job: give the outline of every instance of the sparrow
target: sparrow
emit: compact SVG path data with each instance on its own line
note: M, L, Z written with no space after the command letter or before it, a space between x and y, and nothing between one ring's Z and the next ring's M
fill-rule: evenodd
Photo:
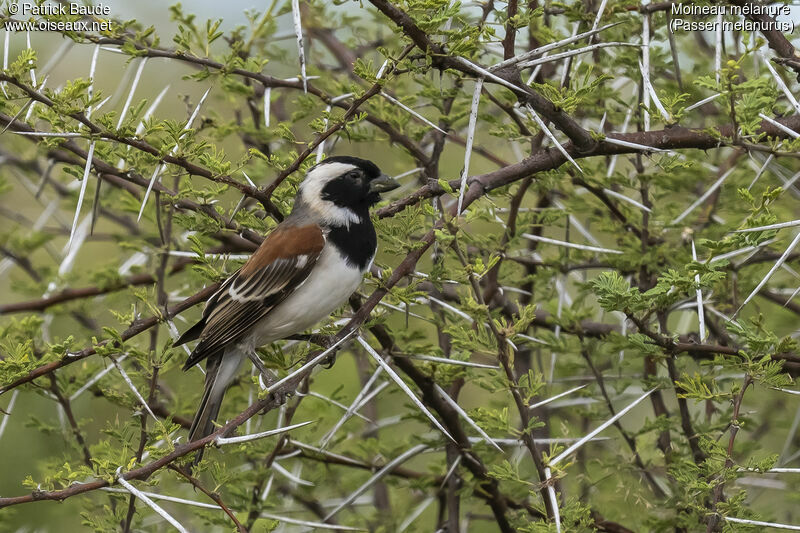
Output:
M291 214L278 224L244 265L222 283L220 287L208 300L201 319L175 342L175 347L199 338L198 343L183 366L184 371L205 360L206 366L204 392L189 432L190 442L212 434L225 392L238 373L241 365L259 347L304 331L327 317L357 289L375 257L377 246L377 236L369 215L369 208L379 202L381 193L395 189L400 185L369 160L349 156L328 157L309 170L299 187Z

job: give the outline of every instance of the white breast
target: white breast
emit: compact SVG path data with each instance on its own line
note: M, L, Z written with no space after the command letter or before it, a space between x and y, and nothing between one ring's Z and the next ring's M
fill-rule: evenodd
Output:
M347 300L350 295L356 290L362 281L364 272L348 265L346 261L332 244L327 243L321 255L308 278L285 300L275 308L254 328L253 333L242 342L250 347L255 348L306 330L327 317Z

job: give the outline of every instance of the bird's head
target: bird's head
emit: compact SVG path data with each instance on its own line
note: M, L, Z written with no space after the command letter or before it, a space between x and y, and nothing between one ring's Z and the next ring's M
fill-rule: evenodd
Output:
M358 222L368 217L368 208L380 201L380 194L397 188L399 184L394 180L381 172L375 164L368 160L347 156L337 156L328 158L310 169L300 186L298 198L303 206L326 224L340 226Z

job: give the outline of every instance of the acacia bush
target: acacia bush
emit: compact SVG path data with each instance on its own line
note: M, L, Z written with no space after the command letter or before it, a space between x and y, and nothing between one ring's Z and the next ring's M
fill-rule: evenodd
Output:
M250 11L242 27L198 19L187 6L169 8L175 34L159 36L147 22L114 20L110 30L43 34L7 25L28 19L5 5L5 60L0 77L0 217L0 396L0 523L4 529L254 531L358 528L374 531L712 531L800 525L796 510L800 409L793 379L800 369L796 340L798 235L790 222L796 219L800 106L795 98L800 62L790 37L759 4L735 1L747 14L708 15L696 21L750 23L750 30L671 31L671 2L377 0L361 3L293 0ZM273 377L245 371L226 396L216 433L186 444L186 431L203 389L200 370L180 371L187 352L171 344L201 313L201 304L288 212L305 170L329 154L364 156L404 183L373 214L380 241L378 258L358 293L312 336L274 343L258 352ZM323 368L319 355L335 342L341 345L333 368ZM54 13L36 18L53 22L99 21ZM209 447L196 470L186 469L201 446Z

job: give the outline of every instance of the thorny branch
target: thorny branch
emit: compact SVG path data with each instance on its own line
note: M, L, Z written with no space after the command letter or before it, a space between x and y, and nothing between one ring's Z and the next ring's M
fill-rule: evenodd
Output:
M512 91L520 104L529 105L570 139L562 148L541 148L542 135L528 157L510 165L489 150L475 149L501 168L467 178L464 200L465 208L503 187L522 181L499 252L517 232L516 221L524 194L545 173L573 160L635 154L641 169L641 156L651 150L710 150L730 146L755 151L752 139L741 139L735 125L696 129L674 125L661 130L597 135L537 91L521 82L520 71L513 67L493 70L454 54L420 28L410 15L387 0L370 0L373 5L411 40L392 63L390 74L401 76L400 63L415 47L425 53L436 70L477 78ZM344 128L368 100L382 91L385 83L379 79L350 103L340 100L308 83L308 92L326 104L344 109L343 117L314 138L267 186L259 188L217 173L185 157L165 154L143 138L124 136L89 119L82 111L68 116L86 129L86 138L125 145L192 174L231 187L262 204L268 213L281 218L270 198L286 177L297 171L320 144ZM555 512L542 484L544 514L526 501L518 501L505 494L467 438L458 415L435 391L436 381L405 357L392 360L422 392L424 402L436 412L457 442L462 465L479 481L476 496L486 501L501 531L513 531L509 510L523 509L529 516L553 518ZM165 277L180 272L192 261L176 261L168 271L165 253L156 274L137 274L112 285L67 289L34 300L0 305L0 314L48 310L56 304L85 300L133 285L157 285L159 315L135 320L122 334L123 342L151 330L151 351L155 351L156 325L206 299L216 288L215 284L171 307L167 307ZM431 198L439 198L461 188L460 178L439 183L439 161L446 139L464 145L460 135L433 132L433 149L429 155L424 143L418 142L367 110L366 121L384 132L392 142L401 145L425 171L420 189L379 210L378 218L390 218ZM168 455L123 473L123 480L144 480L165 467L176 471L216 502L242 532L247 530L221 498L177 466L182 457L227 435L260 411L266 412L278 406L277 398L308 382L312 367L263 400L258 400L216 432L202 440L177 446ZM437 220L362 304L333 339L340 339L365 324L385 297L408 280L427 250L436 242L437 232L452 224L460 224L452 207L445 218ZM160 57L257 83L257 91L268 89L303 90L302 81L284 80L189 53L169 50L117 38L84 36L98 45L133 46L141 57ZM665 316L658 334L647 323L630 316L637 329L665 352L670 381L677 382L676 356L684 353L698 360L719 355L738 356L743 349L719 337L706 343L667 334ZM0 394L45 376L50 379L50 390L62 406L88 465L92 460L67 399L60 391L55 372L114 343L106 340L56 361L48 362L0 387ZM488 320L498 345L498 356L521 420L523 439L542 482L546 480L541 455L529 428L529 407L520 396L518 378L509 356L505 333ZM661 238L652 235L646 212L641 227L631 222L607 192L578 177L572 181L590 192L603 203L617 223L640 240L643 254ZM604 338L620 327L586 320L568 323L540 308L530 327L555 329L574 336ZM490 291L470 272L468 278L477 301L511 318L519 313L516 304L503 295L498 283L499 263L490 276ZM95 155L90 163L102 180L139 197L149 180L131 171L123 172ZM29 495L0 499L0 507L42 500L61 500L112 484L106 477L51 491L35 491ZM168 197L169 214L178 209L201 212L219 221L226 230L243 231L233 220L225 220L212 208L179 198L177 182L171 189L156 183L154 191ZM312 32L329 49L348 76L356 55L324 27ZM64 139L57 148L48 150L48 158L59 163L82 166L90 155L73 140ZM759 135L776 140L793 137L790 132L800 132L800 116L762 121ZM764 32L770 46L780 57L776 60L800 73L794 46L779 32ZM678 398L682 429L698 466L707 458L699 446L686 399ZM522 6L514 0L507 4L503 56L506 61L515 56L517 29L513 20ZM40 89L0 72L0 82L20 89L27 98L51 108L55 105ZM735 399L725 469L735 466L731 458L743 394L752 381L749 373ZM306 459L366 470L375 468L367 463L314 454L296 446L293 450ZM219 235L220 251L249 250L262 237L244 232L245 239ZM724 483L717 481L709 510L708 532L719 526L718 503L723 500ZM509 116L525 136L532 134L515 110L484 90L496 107ZM601 373L584 348L583 353L611 413L615 413ZM395 349L395 341L383 325L369 325L388 355ZM640 459L633 439L619 426L656 495L664 495ZM603 531L628 531L623 526L607 520L596 510L592 510L594 526ZM0 115L0 124L21 132L36 132L28 123L8 115ZM278 453L292 449L292 441L282 436L265 462L267 470ZM563 273L609 267L599 261L563 266ZM669 1L631 7L647 15L670 8ZM800 360L794 353L771 354L796 373ZM158 367L152 367L148 404L157 405ZM502 257L534 269L548 264L537 259ZM144 417L136 457L141 464L147 435ZM26 258L2 251L35 276L36 271ZM391 475L413 479L423 476L419 472L399 467ZM766 289L761 295L779 304L784 299ZM454 248L464 268L468 263L456 241ZM133 496L124 529L132 525ZM641 194L647 209L652 207L644 185ZM738 269L758 263L756 258L732 267ZM483 23L494 8L490 1L484 9ZM165 249L169 249L170 231L164 231ZM257 516L254 510L247 522L250 527ZM789 310L800 313L796 304L787 304ZM441 127L449 129L448 119L442 118ZM433 295L432 288L419 285Z

